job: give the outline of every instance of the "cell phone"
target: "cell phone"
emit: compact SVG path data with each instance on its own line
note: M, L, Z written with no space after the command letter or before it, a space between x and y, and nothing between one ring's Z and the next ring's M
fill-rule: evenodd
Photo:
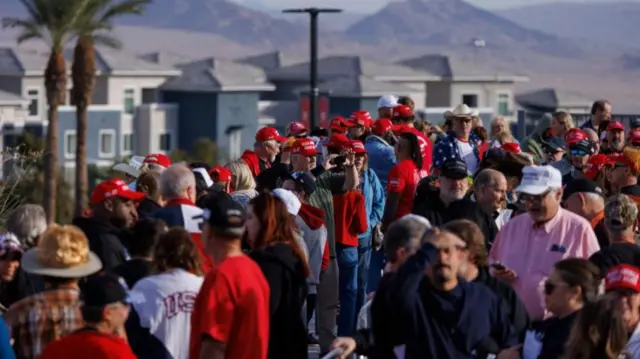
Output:
M508 268L505 265L499 262L495 262L490 265L490 266L495 269L498 270L505 270Z

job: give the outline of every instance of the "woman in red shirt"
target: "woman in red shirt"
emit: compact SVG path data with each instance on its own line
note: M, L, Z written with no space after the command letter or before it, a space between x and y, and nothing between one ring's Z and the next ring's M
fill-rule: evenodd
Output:
M387 188L387 197L383 221L383 231L392 222L396 219L408 214L412 211L416 188L419 181L423 177L418 169L422 169L422 157L420 147L416 135L410 132L406 132L399 135L395 148L396 157L398 162L391 170L389 174Z

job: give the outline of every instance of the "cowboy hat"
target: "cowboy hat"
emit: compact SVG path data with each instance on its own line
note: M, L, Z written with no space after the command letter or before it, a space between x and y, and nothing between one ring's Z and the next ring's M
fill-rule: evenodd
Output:
M81 278L96 273L102 269L102 264L97 255L89 250L88 240L82 230L74 226L68 225L62 226L56 225L52 225L44 233L38 246L24 253L21 262L21 267L25 272L45 276L59 278Z
M122 172L136 178L140 176L140 168L145 158L141 156L134 156L126 163L119 163L113 166L111 170Z
M455 118L464 118L477 117L479 113L478 112L473 110L465 104L462 104L457 106L452 110L454 111L445 111L444 116L447 120Z

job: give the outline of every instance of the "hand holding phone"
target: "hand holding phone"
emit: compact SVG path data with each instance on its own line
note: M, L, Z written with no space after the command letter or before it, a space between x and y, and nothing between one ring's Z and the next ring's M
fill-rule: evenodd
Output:
M500 262L495 262L490 265L490 266L495 269L501 271L503 271L507 269L507 267L503 264Z
M507 266L500 262L495 262L490 265L493 269L493 275L498 278L504 280L508 282L510 282L516 279L517 278L517 274L513 270L508 268Z

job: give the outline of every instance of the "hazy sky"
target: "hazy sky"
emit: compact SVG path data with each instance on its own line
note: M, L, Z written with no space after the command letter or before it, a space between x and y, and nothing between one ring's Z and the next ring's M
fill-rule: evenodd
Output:
M298 0L233 0L240 3L247 2L260 2L266 6L275 8L297 6L295 7L306 6L326 6L339 7L347 10L361 12L372 12L383 6L391 0ZM484 8L502 8L537 4L535 3L557 2L553 0L467 0L468 2ZM621 0L564 0L562 1L581 2L616 2ZM630 0L635 2L640 0Z

